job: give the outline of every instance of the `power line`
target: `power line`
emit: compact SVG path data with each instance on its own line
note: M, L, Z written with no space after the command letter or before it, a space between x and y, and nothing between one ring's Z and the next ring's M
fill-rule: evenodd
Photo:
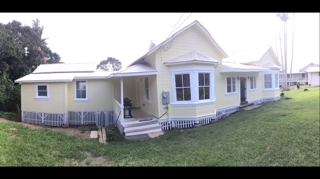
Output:
M176 23L172 29L172 30L166 39L168 39L170 35L171 35L173 31L175 26L177 25L181 18L184 14L184 12L180 17L178 21Z

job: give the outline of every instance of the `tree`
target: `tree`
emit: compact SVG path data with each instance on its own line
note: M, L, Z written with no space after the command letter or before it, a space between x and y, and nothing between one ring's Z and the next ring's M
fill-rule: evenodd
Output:
M28 26L22 26L20 22L14 20L14 21L4 25L0 23L0 69L3 75L8 75L11 80L17 79L30 73L35 70L35 68L41 64L46 63L56 63L60 61L60 57L57 53L53 53L47 45L46 40L42 38L42 34L44 27L40 25L38 18L33 23L32 27ZM25 53L25 49L26 47L29 53Z
M284 26L283 35L283 44L282 43L280 33L279 35L280 47L282 66L282 85L282 89L284 90L288 90L287 83L287 21L289 18L288 13L277 13L277 17L279 17L281 21L283 21ZM283 45L283 49L282 50L282 45Z
M122 67L122 63L117 59L112 57L108 57L107 60L103 60L97 65L97 69L99 69L105 71L119 71Z

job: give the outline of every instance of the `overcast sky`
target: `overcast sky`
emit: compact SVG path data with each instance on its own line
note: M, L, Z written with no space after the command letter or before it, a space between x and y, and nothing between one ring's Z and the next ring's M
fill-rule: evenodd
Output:
M27 25L32 25L32 20L39 18L41 27L44 25L43 38L48 38L48 45L53 52L57 52L61 57L61 61L68 63L73 62L94 62L98 63L108 57L113 57L119 59L124 66L144 55L147 51L151 40L165 40L172 31L175 32L197 19L209 32L212 36L227 54L231 56L233 52L237 52L272 45L276 53L275 38L275 30L278 26L283 30L283 25L277 17L275 13L0 13L0 23L7 23L15 20ZM311 62L319 64L319 13L296 13L294 23L294 50L293 67L299 69ZM288 56L291 61L291 45L292 33L288 37ZM288 22L288 30L290 34L293 28L293 15Z

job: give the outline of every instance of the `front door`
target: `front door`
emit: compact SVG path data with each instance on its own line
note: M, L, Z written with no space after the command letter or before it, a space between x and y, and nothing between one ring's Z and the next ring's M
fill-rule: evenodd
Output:
M240 77L240 104L244 104L247 103L247 87L246 83L247 85L246 78L244 77Z

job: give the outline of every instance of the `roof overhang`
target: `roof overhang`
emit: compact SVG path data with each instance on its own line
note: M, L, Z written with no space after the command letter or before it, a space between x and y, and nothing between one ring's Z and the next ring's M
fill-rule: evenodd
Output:
M239 72L261 72L268 71L271 69L265 68L254 66L248 65L244 65L236 63L227 63L229 64L224 63L219 65L224 68L226 68L220 71L222 73Z
M152 66L146 62L142 62L144 63L137 64L126 68L120 71L114 73L109 76L109 78L116 77L122 77L139 76L157 75L158 71Z
M192 64L208 64L215 65L219 63L217 62L209 62L194 60L190 61L182 62L174 62L168 63L164 62L163 64L167 66L177 65Z

